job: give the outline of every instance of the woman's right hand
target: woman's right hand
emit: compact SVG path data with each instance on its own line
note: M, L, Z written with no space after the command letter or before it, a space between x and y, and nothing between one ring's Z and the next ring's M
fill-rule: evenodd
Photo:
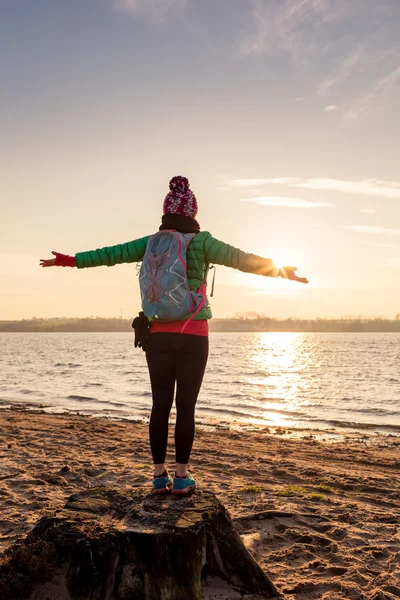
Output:
M56 259L54 258L52 259L40 259L40 266L44 267L48 267L55 266L56 264ZM57 252L53 251L52 250L52 253L55 257L57 254Z
M279 269L279 274L282 278L286 278L290 280L296 281L304 284L308 284L308 279L306 278L301 278L296 275L295 272L297 268L298 267L286 266Z

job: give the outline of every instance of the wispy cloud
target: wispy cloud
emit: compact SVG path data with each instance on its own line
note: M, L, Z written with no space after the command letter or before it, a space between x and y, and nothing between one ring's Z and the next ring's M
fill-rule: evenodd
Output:
M356 181L351 181L332 179L311 179L304 182L298 182L293 186L318 190L331 191L370 196L396 199L400 199L400 183L396 182L388 182L376 179Z
M376 214L377 212L376 210L372 209L360 209L358 212L365 214Z
M321 82L317 89L317 95L327 95L335 85L348 79L361 60L362 54L361 50L359 49L349 56L345 56L335 67L330 76Z
M398 98L397 83L400 75L399 54L400 46L397 33L399 8L393 1L379 2L374 0L275 0L248 0L249 20L247 28L239 35L238 46L241 53L247 55L266 53L272 55L287 55L297 73L314 79L315 96L327 96L333 92L337 96L345 92L346 110L341 111L348 117L359 117L373 109L391 104L394 96Z
M344 228L356 231L361 233L372 234L383 234L396 235L400 235L400 229L387 228L383 227L372 226L360 225L345 225Z
M332 112L337 110L340 108L336 105L330 105L326 106L324 110L327 112Z
M291 177L284 177L280 178L257 178L237 179L231 180L230 184L234 187L244 188L251 187L258 187L267 184L271 183L282 184L290 184L297 181L297 178Z
M251 290L252 293L250 295L262 296L267 295L283 295L288 296L299 295L303 295L303 293L301 292L287 291L264 290Z
M182 13L188 7L189 0L113 0L114 7L120 11L129 13L142 15L159 22L163 22L168 21L170 17L176 16L176 14Z
M397 91L400 83L400 65L393 69L385 76L375 81L369 90L353 108L348 114L349 117L356 118L361 115L368 113L376 104L380 104L382 107L389 103L393 91ZM400 104L400 98L398 98L396 103Z
M231 187L247 188L263 186L273 184L281 184L289 187L304 188L323 191L338 192L375 197L382 197L392 199L400 199L400 182L393 182L375 179L368 179L356 181L325 178L312 178L306 179L290 177L281 177L279 178L234 179L230 183Z
M309 208L332 207L336 207L333 204L325 202L319 202L307 201L299 198L266 196L259 196L255 197L247 198L242 198L241 201L253 202L257 204L268 206L288 207L293 208Z
M400 248L400 245L396 244L392 244L378 243L365 241L363 244L368 245L375 247L386 248Z
M337 2L333 11L329 9L330 0L279 0L279 2L271 2L267 0L248 0L250 21L248 29L242 32L239 38L239 47L242 53L247 54L287 52L295 59L302 58L304 54L310 52L317 42L318 29L329 23L342 20L344 14L348 14L348 9L342 1L340 6ZM305 33L311 29L316 35L309 35L307 40Z

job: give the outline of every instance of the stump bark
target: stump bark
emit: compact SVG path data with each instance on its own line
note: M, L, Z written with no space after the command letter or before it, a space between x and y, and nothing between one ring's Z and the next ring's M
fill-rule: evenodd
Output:
M64 508L52 516L42 518L20 546L12 549L0 566L0 584L7 594L13 594L13 579L20 587L17 597L28 597L32 600L47 598L58 600L199 600L203 599L202 582L207 575L218 576L235 588L267 598L279 598L276 588L245 547L226 509L211 492L197 491L189 497L152 495L142 488L124 492L106 488L94 488L71 496ZM45 575L46 583L39 583L37 579L43 578L43 563L39 572L29 573L29 558L16 560L17 554L23 551L26 557L37 558L38 546L48 564ZM25 576L26 590L21 592L21 581Z

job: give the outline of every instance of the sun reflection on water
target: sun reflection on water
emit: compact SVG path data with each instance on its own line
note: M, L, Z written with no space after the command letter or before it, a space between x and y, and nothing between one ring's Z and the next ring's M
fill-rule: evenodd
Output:
M310 359L304 334L300 333L283 332L271 333L272 332L258 334L256 343L249 349L247 356L249 367L249 377L248 381L254 388L254 395L264 400L258 400L261 410L259 417L251 420L255 423L260 419L276 426L288 426L292 421L290 413L298 414L304 411L309 401L304 396L307 386L302 374L310 365ZM282 414L283 409L287 415Z

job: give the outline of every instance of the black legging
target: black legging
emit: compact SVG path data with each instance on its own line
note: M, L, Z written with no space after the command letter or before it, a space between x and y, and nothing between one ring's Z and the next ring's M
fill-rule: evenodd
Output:
M208 337L176 333L155 333L150 335L146 351L147 364L149 368L153 400L153 404L149 427L150 433L150 443L154 464L161 464L165 462L168 437L168 421L174 398L175 382L177 383L176 400L176 413L175 440L176 463L188 464L193 443L195 428L195 406L202 382L208 357Z

